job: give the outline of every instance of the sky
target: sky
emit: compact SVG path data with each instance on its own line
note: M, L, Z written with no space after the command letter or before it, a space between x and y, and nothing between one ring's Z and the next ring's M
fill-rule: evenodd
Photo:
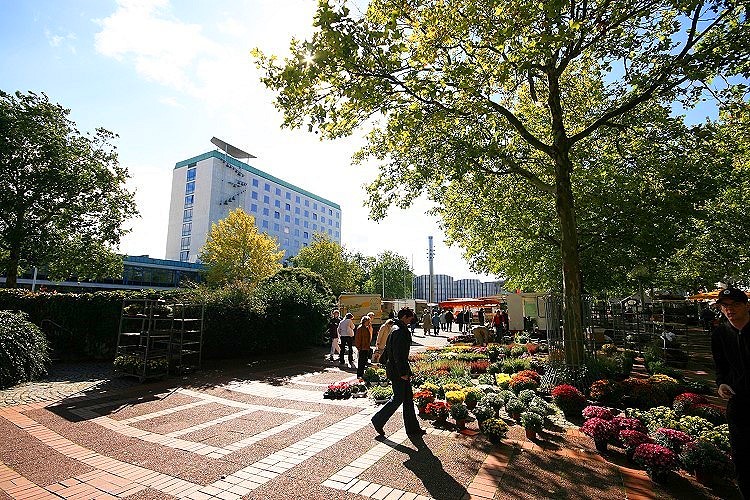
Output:
M364 131L347 139L323 142L306 131L281 129L282 115L273 107L273 94L261 84L249 51L256 47L269 54L287 55L290 38L306 39L311 33L315 0L27 0L0 0L0 90L45 93L52 100L71 110L70 117L82 132L102 127L120 135L116 142L121 163L129 170L140 218L126 223L133 230L123 238L119 249L122 253L164 258L172 174L175 163L214 149L210 140L214 135L258 157L249 164L339 204L342 210L342 243L348 250L374 256L385 250L394 251L410 260L417 275L428 273L427 242L430 235L434 237L436 273L491 281L497 277L471 272L458 247L447 248L436 218L425 214L431 204L419 198L409 210L392 209L386 219L378 223L368 219L363 186L378 175L375 165L353 166L350 157L362 146Z

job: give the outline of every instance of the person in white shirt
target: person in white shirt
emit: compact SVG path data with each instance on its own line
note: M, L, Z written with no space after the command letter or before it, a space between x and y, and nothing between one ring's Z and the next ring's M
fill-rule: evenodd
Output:
M340 322L337 330L339 339L339 364L344 364L344 352L346 349L347 344L348 346L348 356L349 364L353 365L353 346L354 330L355 326L353 320L352 321L353 316L351 313L347 313L344 319Z

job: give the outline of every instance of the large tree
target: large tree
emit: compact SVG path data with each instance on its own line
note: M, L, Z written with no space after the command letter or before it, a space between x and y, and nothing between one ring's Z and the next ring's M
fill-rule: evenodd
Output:
M281 262L284 252L279 250L277 241L264 233L259 232L253 216L246 213L240 207L229 212L227 217L213 224L207 236L207 240L200 252L200 260L207 265L206 279L209 284L214 285L226 284L235 281L242 281L254 284L275 274L281 267Z
M129 172L118 163L116 150L112 142L117 136L101 127L92 135L80 133L68 116L71 111L51 102L46 95L32 92L9 94L0 90L0 210L0 256L6 276L6 287L16 287L19 267L47 266L51 277L62 278L73 276L83 279L119 276L122 271L122 260L113 251L126 231L122 225L126 219L137 215L133 195L124 187Z
M426 185L449 185L470 172L481 171L495 179L510 176L530 186L553 204L559 245L567 362L577 364L583 357L582 302L582 272L574 190L582 148L605 128L617 127L642 104L652 100L695 99L700 82L746 69L749 43L746 3L717 0L588 0L584 1L480 0L447 1L371 0L364 15L352 15L346 5L320 0L313 24L317 28L310 41L292 41L292 57L281 63L256 51L259 65L265 72L264 84L278 92L276 103L284 112L287 127L309 126L328 139L348 135L363 123L372 127L368 144L359 154L359 159L373 158L381 162L382 172L372 187L378 195L373 216L382 217L387 204L407 205ZM590 72L601 76L596 105L590 105L577 80ZM520 111L521 95L528 95L537 108L530 115Z
M370 270L369 276L364 285L364 293L370 293L381 294L383 299L390 299L411 298L414 274L408 261L406 258L391 251L385 251L377 255L374 264Z
M331 288L333 294L337 296L346 291L354 291L357 278L361 272L356 263L349 255L346 249L323 233L314 233L312 242L308 246L301 248L297 254L290 259L294 266L309 269L322 276Z

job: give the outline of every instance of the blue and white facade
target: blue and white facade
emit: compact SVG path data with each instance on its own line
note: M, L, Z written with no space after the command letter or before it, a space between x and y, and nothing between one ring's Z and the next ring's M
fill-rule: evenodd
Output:
M293 256L303 247L309 245L315 233L324 233L333 241L341 243L341 207L335 203L266 173L220 151L211 151L175 164L173 175L166 254L166 258L195 263L212 224L226 217L231 210L240 208L254 217L259 231L277 239L280 249L285 252L284 259Z

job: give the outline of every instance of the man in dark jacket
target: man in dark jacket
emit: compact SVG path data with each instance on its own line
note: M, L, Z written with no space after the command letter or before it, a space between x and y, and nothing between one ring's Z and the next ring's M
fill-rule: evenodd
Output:
M421 429L417 419L413 402L413 394L410 380L412 375L408 359L411 343L411 336L408 326L415 318L414 312L407 307L399 311L397 316L396 327L389 336L383 355L386 359L386 375L392 383L393 395L389 401L373 416L371 420L375 429L380 436L384 436L384 426L399 406L403 404L403 414L405 429L408 435L420 436L426 433Z
M728 288L720 292L717 302L727 319L712 332L712 350L716 368L716 381L719 396L727 400L727 420L729 428L731 451L736 473L737 484L744 498L750 500L750 384L748 372L750 365L750 306L747 295L743 291L733 288Z

